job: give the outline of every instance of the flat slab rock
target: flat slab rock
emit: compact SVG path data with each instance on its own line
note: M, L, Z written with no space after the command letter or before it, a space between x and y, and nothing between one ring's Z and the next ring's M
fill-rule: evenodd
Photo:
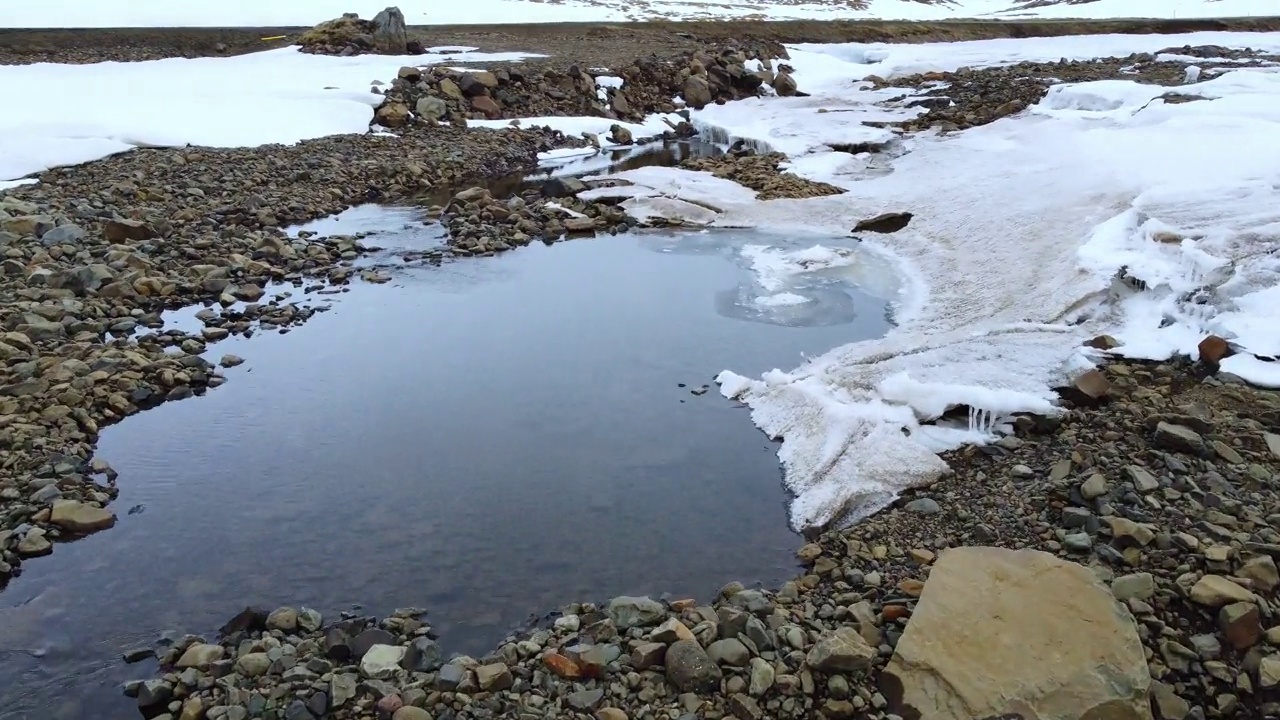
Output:
M882 677L883 690L895 712L903 717L936 720L968 720L1016 713L1041 720L1151 720L1147 693L1151 682L1144 652L1132 614L1116 601L1109 589L1089 569L1040 551L968 546L944 551L932 570L919 603Z

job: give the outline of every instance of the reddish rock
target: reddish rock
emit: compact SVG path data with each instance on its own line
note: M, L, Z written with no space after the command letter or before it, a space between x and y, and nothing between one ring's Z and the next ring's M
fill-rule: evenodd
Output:
M1243 602L1224 606L1219 613L1219 625L1230 644L1237 650L1245 650L1256 644L1262 638L1262 631L1259 607L1252 603Z
M489 119L499 119L502 115L502 110L496 101L487 96L476 96L471 99L471 105L474 110L481 112Z
M923 591L925 584L921 580L907 578L897 584L897 589L911 597L919 597Z
M1119 345L1118 341L1113 337L1109 335L1101 335L1091 339L1085 343L1086 346L1101 350L1107 351L1113 349Z
M389 717L405 705L400 696L396 694L392 694L381 698L376 704L376 709L381 717Z
M883 622L893 622L899 619L910 617L910 611L908 607L904 605L885 605L881 612L881 617Z
M671 602L670 606L673 611L678 613L693 609L697 606L697 601L693 599L682 599Z
M553 651L544 654L543 659L544 664L552 673L561 678L566 679L578 679L583 675L580 667L577 663L570 659Z
M1231 356L1233 352L1225 339L1215 335L1211 335L1204 338L1198 345L1199 359L1204 363L1215 366L1224 359Z

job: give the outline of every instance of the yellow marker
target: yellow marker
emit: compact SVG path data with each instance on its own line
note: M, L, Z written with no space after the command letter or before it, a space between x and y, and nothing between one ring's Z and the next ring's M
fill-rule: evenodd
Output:
M286 35L279 35L277 36L273 36L261 38L262 41L271 41L276 40L283 39L287 37Z

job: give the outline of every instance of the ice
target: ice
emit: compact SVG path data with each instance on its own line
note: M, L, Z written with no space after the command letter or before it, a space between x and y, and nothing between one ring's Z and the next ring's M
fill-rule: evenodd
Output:
M1266 16L1275 12L1273 0L1100 0L1083 4L1067 3L1029 8L1015 0L958 0L928 4L915 0L870 0L866 9L853 9L846 0L811 0L807 2L748 2L717 0L649 0L643 4L627 0L480 0L468 3L442 3L437 0L398 0L409 25L437 25L563 22L614 22L653 19L690 19L751 18L818 20L849 19L938 20L965 18L1090 18ZM0 27L270 27L309 26L349 11L370 19L385 6L384 0L186 0L41 0L37 2L9 2L0 18Z
M1274 389L1280 389L1280 362L1270 361L1264 361L1251 355L1236 355L1223 359L1220 364L1220 369L1229 375L1233 375L1257 386Z
M765 307L782 307L806 304L814 300L791 292L782 292L771 295L760 296L755 299L755 304Z
M504 129L542 127L561 132L569 136L597 135L601 147L628 147L614 143L608 140L611 127L617 124L630 131L636 140L658 136L670 130L674 124L684 119L677 115L650 115L641 123L623 122L602 117L556 116L510 119L482 120L468 120L468 127L477 128Z
M1280 324L1274 322L1280 266L1280 75L1273 67L1231 70L1190 87L1161 88L1116 80L1059 86L1031 111L956 135L913 137L889 174L863 178L844 195L800 200L723 203L717 224L750 226L782 232L844 233L861 218L905 208L915 214L910 226L885 238L868 235L860 247L896 256L902 280L894 330L882 339L841 346L790 371L775 370L751 381L728 370L720 376L722 393L751 405L754 421L770 436L786 439L780 454L793 493L792 524L802 528L872 513L906 487L929 484L946 472L936 452L967 442L990 440L1015 412L1054 413L1057 387L1092 362L1082 342L1104 331L1118 338L1123 355L1165 358L1176 353L1195 356L1197 343L1209 332L1221 333L1243 352L1224 362L1224 370L1259 384L1275 383ZM886 66L936 68L1010 61L1042 54L1080 57L1210 41L1202 37L1104 37L1066 38L1047 51L1035 40L1003 42L978 54L973 48L936 46L932 57L919 46L889 48L877 59ZM814 106L779 98L759 101L773 124L812 129L804 158L822 158L822 132L842 133ZM798 68L797 81L813 97L843 98L851 113L872 112L877 96L859 89L848 67L810 80ZM1212 43L1236 47L1274 45L1278 36L1215 34ZM792 163L799 173L837 183L819 164ZM1202 98L1170 104L1160 97L1172 91ZM956 408L964 408L969 421L936 421ZM830 48L834 68L844 51Z
M1139 52L1155 52L1172 47L1211 45L1246 47L1269 53L1280 51L1280 33L1197 32L1173 35L1098 35L1047 37L1028 39L995 39L949 43L927 43L900 45L882 43L800 44L789 46L801 51L829 55L842 64L831 64L832 74L843 73L848 80L859 80L873 74L886 79L917 73L954 71L962 67L983 67L1011 65L1026 62L1051 62L1127 56ZM803 91L812 83L798 71L796 80Z
M9 97L30 99L8 104L0 119L0 180L14 179L52 167L89 161L137 147L194 145L238 147L285 143L337 134L366 132L382 96L370 92L371 81L392 79L402 65L439 63L445 55L332 57L299 53L295 47L225 58L171 59L143 62L66 65L49 63L0 66L0 83ZM518 53L466 53L449 58L479 62L516 61L529 55ZM76 86L74 94L49 90Z

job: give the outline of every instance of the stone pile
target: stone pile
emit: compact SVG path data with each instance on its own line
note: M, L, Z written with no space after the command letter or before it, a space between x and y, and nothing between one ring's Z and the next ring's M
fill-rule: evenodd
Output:
M299 36L297 43L304 53L349 56L370 53L392 55L421 54L424 50L420 43L409 40L403 13L396 7L388 7L379 13L371 20L360 19L356 13L347 13L338 18L323 22Z
M517 64L489 70L459 70L436 66L427 68L403 67L389 85L375 88L386 96L375 121L386 127L399 128L415 120L463 125L467 119L489 119L558 116L588 116L636 122L653 113L672 113L678 109L673 99L680 95L689 107L700 108L708 104L756 96L768 85L779 94L795 94L795 82L786 71L774 74L768 67L786 52L779 46L744 49L734 44L690 52L672 59L642 58L614 70L586 69L576 63L564 68L541 67L531 64ZM747 66L762 68L752 72Z

